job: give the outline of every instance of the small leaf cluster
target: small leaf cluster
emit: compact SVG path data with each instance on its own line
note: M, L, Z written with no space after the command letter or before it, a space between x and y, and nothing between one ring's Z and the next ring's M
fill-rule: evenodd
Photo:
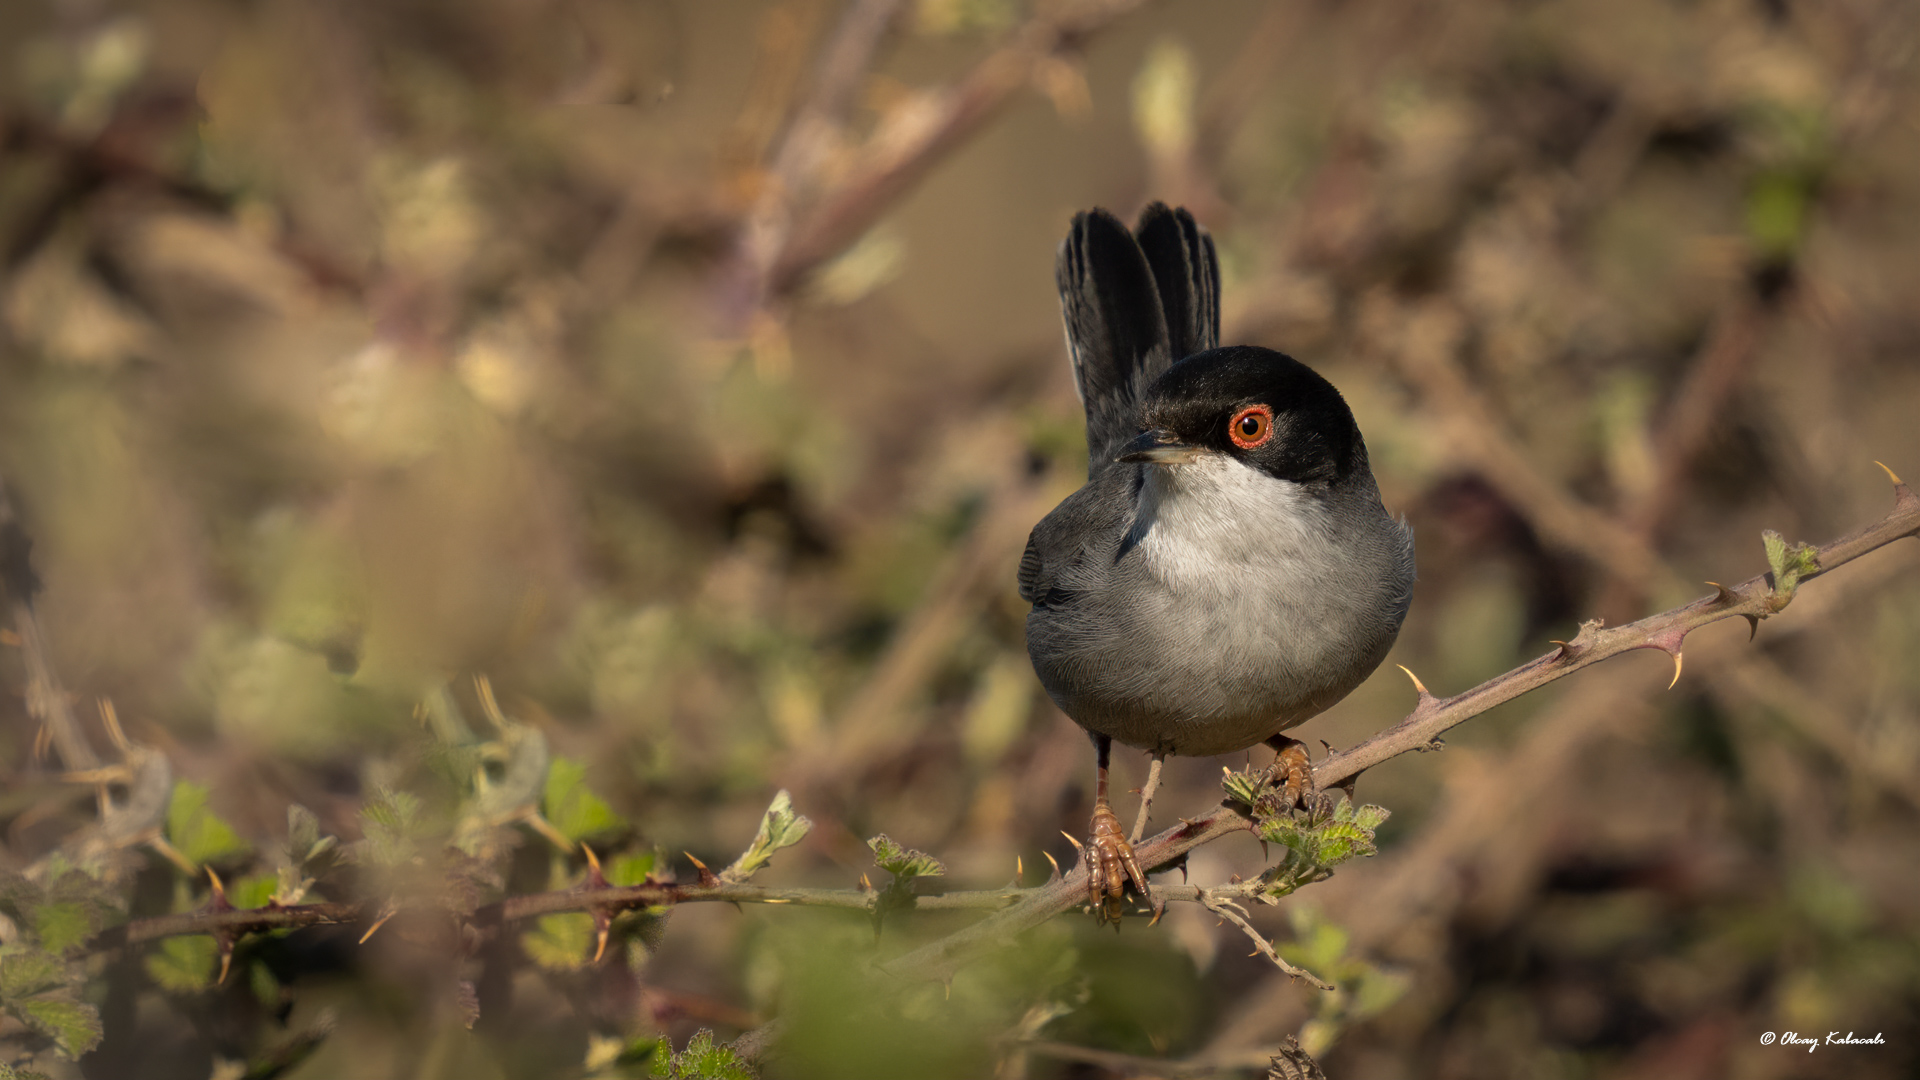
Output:
M811 820L794 811L789 791L781 790L776 795L763 817L753 842L746 851L719 875L721 880L734 883L743 882L768 863L776 852L799 843L807 836L813 826Z
M1784 608L1791 600L1800 581L1821 571L1817 549L1808 543L1788 543L1779 532L1768 529L1762 533L1763 544L1773 581L1773 609L1777 611Z
M1263 873L1263 880L1269 883L1268 897L1276 899L1332 875L1333 868L1352 858L1377 854L1373 834L1391 813L1384 808L1371 804L1356 806L1344 795L1328 810L1324 799L1309 800L1310 808L1300 813L1283 806L1266 770L1247 769L1237 773L1227 771L1221 783L1230 801L1243 805L1253 819L1254 832L1266 843L1280 845L1284 849L1281 860Z
M104 1036L99 1010L80 999L83 979L77 969L59 956L23 943L0 946L0 1007L13 1018L46 1039L64 1056L75 1060L96 1046Z
M1403 995L1411 982L1406 974L1380 967L1349 953L1350 937L1347 931L1308 905L1295 905L1288 910L1295 941L1277 945L1278 952L1290 963L1315 973L1336 987L1330 992L1314 995L1314 1015L1302 1028L1300 1040L1307 1053L1317 1057L1328 1051L1344 1028L1383 1012Z
M915 878L942 876L947 872L943 863L924 852L904 847L883 833L866 841L875 856L876 864L892 876L888 886L876 894L872 911L875 937L879 937L885 919L891 912L912 909L915 899L913 882Z

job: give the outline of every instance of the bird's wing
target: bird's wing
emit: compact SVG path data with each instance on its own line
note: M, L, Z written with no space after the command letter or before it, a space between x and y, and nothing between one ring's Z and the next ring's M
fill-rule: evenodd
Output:
M1173 362L1162 300L1146 256L1128 229L1108 212L1098 209L1077 214L1057 256L1056 276L1076 382L1086 412L1090 476L1110 462L1119 447L1141 431L1139 413L1142 389Z
M1145 208L1134 233L1147 260L1159 294L1170 345L1171 363L1219 346L1219 267L1213 240L1185 208L1171 209L1158 201Z

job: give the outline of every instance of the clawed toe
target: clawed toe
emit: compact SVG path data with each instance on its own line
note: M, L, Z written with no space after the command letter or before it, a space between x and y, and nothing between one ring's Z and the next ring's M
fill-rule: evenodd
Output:
M1102 924L1119 921L1125 887L1130 882L1136 893L1154 904L1156 922L1161 911L1117 817L1107 805L1096 805L1092 818L1090 841L1084 850L1089 872L1088 897L1097 919Z

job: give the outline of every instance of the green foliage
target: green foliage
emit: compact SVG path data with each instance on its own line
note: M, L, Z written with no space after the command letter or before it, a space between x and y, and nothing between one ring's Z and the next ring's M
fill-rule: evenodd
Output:
M750 1065L729 1047L716 1041L711 1031L703 1029L694 1035L683 1050L672 1055L664 1071L654 1074L676 1080L754 1080L755 1074Z
M658 863L659 852L651 850L642 852L622 854L607 861L604 868L604 875L611 886L622 887L643 884Z
M66 965L58 957L24 946L9 946L0 950L0 999L11 1000L34 995L64 985L66 981Z
M410 792L378 788L363 806L360 813L365 840L360 848L369 862L377 866L394 867L410 862L419 853L422 824L420 820L421 800Z
M590 1040L585 1062L588 1075L593 1080L657 1076L666 1065L662 1060L663 1049L666 1063L671 1061L671 1044L662 1038L650 1034L628 1039L594 1035Z
M945 867L940 861L920 851L903 847L882 833L868 840L868 845L875 855L876 864L893 875L897 882L909 880L916 877L941 876L945 874Z
M1270 786L1266 768L1249 767L1239 772L1234 772L1223 767L1222 786L1230 800L1244 807L1246 812L1251 814L1262 795Z
M1318 1056L1326 1052L1346 1027L1381 1013L1404 995L1411 980L1403 973L1379 967L1348 953L1350 937L1343 927L1323 917L1309 905L1293 905L1288 912L1296 940L1276 947L1282 957L1296 966L1312 972L1334 985L1335 990L1314 996L1315 1015L1302 1028L1301 1043L1310 1055Z
M540 966L552 971L578 970L590 963L596 944L595 920L591 914L583 912L569 912L539 917L534 929L521 934L521 944L528 957Z
M95 930L95 924L89 917L89 905L75 901L48 903L36 909L32 922L35 936L43 947L56 952L65 952L84 942Z
M197 865L234 863L251 853L251 848L228 823L208 808L209 790L206 786L180 780L174 786L167 813L166 834L168 841L186 858Z
M1271 886L1268 894L1276 899L1330 875L1334 867L1353 858L1377 854L1374 832L1391 815L1387 809L1371 804L1356 807L1344 794L1330 814L1312 812L1298 813L1281 810L1266 770L1251 768L1239 772L1225 771L1221 784L1230 800L1242 806L1254 820L1254 831L1264 842L1284 847L1282 859L1262 875Z
M302 901L318 876L332 867L340 852L337 837L320 834L318 818L307 808L296 803L288 807L288 838L283 861L275 874L276 884L270 899L283 905L293 905Z
M6 1004L8 1011L37 1031L51 1039L63 1055L76 1060L96 1046L103 1038L103 1027L97 1008L66 995L54 996L49 995Z
M720 874L722 881L744 882L767 863L776 852L799 843L812 829L812 821L794 810L789 792L783 789L778 792L763 817L752 844L735 862Z
M274 899L279 890L281 881L279 875L257 874L248 876L228 885L226 891L228 901L233 907L241 909L254 909L264 907Z
M36 1071L22 1069L0 1062L0 1080L53 1080L47 1074Z
M1020 947L1001 950L962 970L950 986L891 978L871 970L872 937L838 912L787 908L778 923L769 925L764 963L777 987L769 1004L788 1026L780 1044L781 1074L801 1080L877 1080L911 1076L919 1080L968 1080L993 1074L991 1040L1015 1023L1034 999L1052 994L1059 966L1071 969L1067 928L1049 925L1022 939Z
M0 947L0 1008L22 1023L51 1040L63 1055L76 1059L94 1047L102 1038L102 1025L97 1009L79 999L80 977L76 971L57 956L25 945L16 944Z
M53 874L51 883L44 886L19 874L0 874L0 908L25 927L40 948L59 955L71 951L121 917L121 898L111 886L80 870L67 870Z
M562 757L553 759L548 771L543 801L543 815L558 832L575 843L601 836L623 832L630 827L628 822L613 811L607 802L588 787L585 776L587 767L581 762Z
M1256 832L1263 840L1284 845L1303 862L1330 869L1356 856L1370 856L1378 852L1373 842L1374 831L1390 814L1385 808L1372 805L1356 807L1344 795L1329 818L1317 821L1310 818L1303 820L1284 814L1265 817L1256 821Z
M166 938L158 943L145 959L145 970L158 986L175 993L196 993L212 985L219 965L219 945L211 935L191 935Z
M1772 577L1776 611L1791 601L1799 581L1820 571L1817 548L1804 543L1788 543L1781 534L1773 530L1765 530L1763 534L1763 543Z

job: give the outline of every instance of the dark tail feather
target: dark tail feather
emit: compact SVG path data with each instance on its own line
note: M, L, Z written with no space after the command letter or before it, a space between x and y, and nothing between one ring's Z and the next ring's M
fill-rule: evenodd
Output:
M1125 225L1106 211L1098 209L1076 215L1057 256L1056 275L1077 384L1086 413L1091 473L1112 459L1117 448L1140 431L1138 411L1141 392L1149 381L1172 365L1164 306L1146 256Z
M1136 229L1137 240L1146 257L1158 289L1171 348L1172 362L1219 345L1219 271L1214 242L1187 211L1156 202L1144 209Z

